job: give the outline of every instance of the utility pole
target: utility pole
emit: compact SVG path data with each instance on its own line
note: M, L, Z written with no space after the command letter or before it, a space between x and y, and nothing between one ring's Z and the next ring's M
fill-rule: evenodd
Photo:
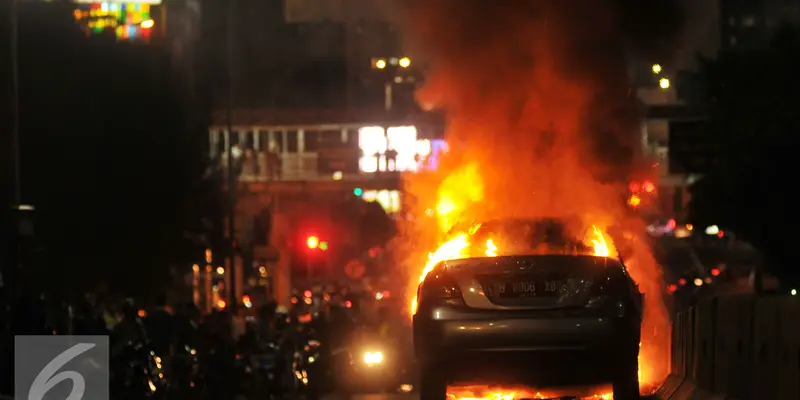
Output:
M353 53L351 38L352 33L350 5L349 1L346 0L342 2L344 19L345 61L345 77L346 109L348 115L352 112L353 105L352 80L353 76L351 68Z
M233 83L233 59L234 55L233 48L234 38L233 38L234 6L235 0L228 0L227 21L227 41L226 45L227 49L227 83L228 87L226 111L227 131L228 136L227 157L228 174L227 181L227 186L229 198L228 238L229 250L229 266L226 271L231 284L231 289L226 293L229 305L238 304L238 299L234 296L238 288L235 287L237 273L234 262L236 249L235 236L235 225L237 194L237 180L234 164L233 139L233 96L234 92Z
M393 105L393 85L394 85L392 81L386 81L384 88L384 101L385 111L389 112L392 111Z
M6 208L3 213L10 212L12 225L9 260L0 260L5 267L0 268L0 288L4 289L4 293L11 298L16 295L23 261L23 243L24 229L30 212L23 212L22 203L20 138L19 95L19 50L18 7L17 0L11 0L9 11L9 24L10 28L9 37L11 81L10 106L11 119L9 156L12 163L11 168L11 184L13 188L10 200L10 204L3 204Z
M13 164L12 168L14 193L13 191L13 205L15 210L22 204L21 187L20 137L19 126L20 126L19 109L19 59L18 61L19 50L18 7L17 0L11 0L10 9L10 39L11 83L11 144L11 148Z

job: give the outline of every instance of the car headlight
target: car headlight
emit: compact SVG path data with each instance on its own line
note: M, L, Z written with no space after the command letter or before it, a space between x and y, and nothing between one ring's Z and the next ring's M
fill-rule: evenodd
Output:
M376 365L381 364L383 360L383 356L382 352L365 352L364 355L363 359L365 364L369 366L373 366Z

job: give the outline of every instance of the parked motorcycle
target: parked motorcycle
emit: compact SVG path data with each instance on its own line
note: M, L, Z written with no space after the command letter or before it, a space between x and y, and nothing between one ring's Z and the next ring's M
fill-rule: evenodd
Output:
M314 338L315 336L313 331L304 331L302 334L303 339L294 353L292 367L292 371L294 375L294 386L296 394L308 400L316 400L320 398L325 390L327 378L327 370L324 365L325 357L323 344Z
M255 396L259 399L273 399L281 397L287 393L286 389L283 384L286 368L285 358L281 350L281 342L277 339L263 343L257 354L251 354L251 363L253 372L256 378Z
M130 399L153 398L164 399L167 395L167 382L164 372L161 358L147 348L143 342L131 342L121 347L119 351L112 355L112 363L111 386L115 398Z
M172 357L169 378L169 392L170 398L185 399L195 398L199 396L200 387L199 383L200 377L199 355L196 349L186 345L184 347L176 349L175 355Z

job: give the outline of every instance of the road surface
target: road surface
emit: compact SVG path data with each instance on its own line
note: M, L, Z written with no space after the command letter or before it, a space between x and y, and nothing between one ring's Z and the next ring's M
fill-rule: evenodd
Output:
M418 400L419 398L418 394L414 393L408 394L381 394L359 395L350 399L352 400ZM332 396L327 396L322 400L342 400ZM646 400L655 399L655 397L643 397L642 400Z

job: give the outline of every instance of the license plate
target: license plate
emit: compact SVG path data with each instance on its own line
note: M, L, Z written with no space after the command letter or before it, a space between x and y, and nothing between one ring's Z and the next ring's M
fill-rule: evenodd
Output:
M520 298L543 297L549 297L557 295L561 284L555 280L526 280L516 280L499 282L493 285L490 295L505 298Z

